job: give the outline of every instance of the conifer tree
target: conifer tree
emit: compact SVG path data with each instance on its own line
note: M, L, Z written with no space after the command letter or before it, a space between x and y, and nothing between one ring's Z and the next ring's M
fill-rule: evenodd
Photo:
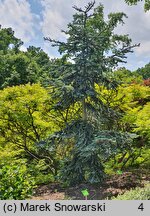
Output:
M66 42L57 41L50 38L44 38L51 42L52 46L58 46L60 54L62 54L61 64L56 64L52 73L53 78L50 82L55 88L54 98L55 97L59 98L54 109L63 111L67 110L71 106L78 104L79 109L76 110L79 114L77 119L73 119L71 122L67 122L66 127L62 130L50 137L48 142L51 146L54 141L62 141L68 139L68 144L70 139L72 140L74 144L68 157L64 159L63 179L71 184L76 184L85 181L92 182L101 182L104 173L102 161L103 161L123 149L125 144L127 148L131 140L128 135L120 132L114 131L114 126L109 130L104 126L104 122L107 122L106 117L112 118L113 111L104 105L100 96L97 92L95 86L103 85L107 88L115 88L116 83L110 79L110 74L114 68L118 66L119 63L126 63L126 53L133 52L133 48L138 45L131 45L132 42L128 35L120 35L113 33L118 24L124 24L123 18L127 18L124 13L110 13L106 22L104 18L103 7L100 3L99 7L94 8L95 2L90 2L84 9L74 6L76 13L73 17L73 21L68 24L68 29L64 32L68 38Z

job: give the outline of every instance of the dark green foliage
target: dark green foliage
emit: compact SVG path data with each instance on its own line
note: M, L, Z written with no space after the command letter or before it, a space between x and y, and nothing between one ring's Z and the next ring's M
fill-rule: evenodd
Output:
M11 28L7 28L1 29L0 27L0 89L2 89L8 86L12 86L30 83L34 83L41 82L48 76L48 71L50 70L51 62L48 56L41 48L37 48L33 46L29 47L26 52L24 52L20 51L20 47L23 43L21 40L16 38L12 29Z
M1 25L0 28L0 52L3 51L5 55L11 48L15 53L19 51L19 47L24 43L22 41L14 36L14 31L10 28L1 28Z
M126 54L133 52L134 45L128 35L118 35L114 33L116 27L120 24L124 24L124 20L127 16L123 13L113 13L109 14L107 20L104 19L103 8L101 4L94 9L95 2L91 2L84 9L73 6L77 13L73 17L73 22L68 24L68 29L64 32L67 37L66 42L57 41L50 38L46 38L53 46L57 46L63 58L58 59L54 59L50 61L48 55L39 47L30 46L25 52L20 51L21 40L16 38L11 28L5 29L0 28L0 86L1 90L0 103L0 159L1 163L0 172L0 199L24 199L31 195L35 184L43 184L61 180L64 185L74 185L82 183L102 183L107 173L112 173L117 171L120 175L126 168L140 167L149 168L149 104L149 97L148 93L150 64L134 72L132 72L124 68L116 69L120 63L126 63ZM138 193L134 197L129 195L129 198L133 199L138 197L139 199L150 198L144 190L144 194ZM38 84L31 85L26 83L36 83L39 82L49 88L45 89ZM118 88L119 83L125 84ZM130 3L134 3L138 1L130 1ZM141 86L134 83L142 83ZM139 134L137 135L132 133L133 131ZM13 162L10 167L9 162Z
M47 63L44 65L40 64L40 61L38 62L39 59L26 52L27 53L22 52L14 53L12 50L5 55L0 55L0 88L2 89L8 86L13 86L30 83L36 83L42 80L42 77L45 77L49 67Z
M65 159L64 164L64 168L62 172L63 174L63 178L62 178L64 182L69 182L69 184L76 184L80 183L84 181L87 181L91 183L96 183L103 179L104 177L103 166L95 148L96 147L92 144L95 134L95 128L90 124L85 121L77 121L75 122L74 122L66 128L66 137L70 136L75 140L74 147L70 153L69 157Z
M123 13L116 13L108 15L109 19L108 21L104 21L103 6L101 5L94 9L93 14L90 14L90 9L92 9L94 5L94 1L93 3L89 3L87 7L83 10L74 6L78 13L73 16L73 22L68 24L68 31L63 31L68 37L67 42L62 42L53 40L50 38L45 38L52 43L52 46L58 46L60 53L64 53L62 60L62 65L57 64L54 69L55 77L53 81L54 88L57 86L56 91L59 91L61 93L59 103L59 109L65 109L76 102L81 102L82 104L83 119L86 119L87 115L87 111L86 100L89 98L96 103L102 103L98 98L98 96L95 90L95 84L107 86L105 87L109 88L113 88L117 85L109 79L109 75L113 68L117 66L121 62L125 62L126 56L127 53L132 52L132 48L136 45L131 45L131 39L129 39L127 35L117 35L113 32L115 28L119 23L123 24L123 18L127 16ZM74 63L65 63L71 59Z
M51 68L52 62L51 60L50 62L49 56L39 47L29 46L29 48L27 48L27 52L25 52L26 56L30 59L31 64L30 65L30 72L35 80L31 81L30 80L29 78L29 82L38 82L38 81L42 82L45 78L46 79L50 72L49 72Z
M30 65L29 59L26 57L24 53L18 53L16 54L11 52L3 56L0 57L3 63L3 64L1 68L1 73L0 75L2 78L0 82L2 88L9 86L11 86L28 83L29 81L34 82L34 78L35 74L33 76L33 70L30 74L29 64Z
M150 63L147 64L143 67L142 68L138 68L137 70L132 73L139 76L140 76L145 80L150 78Z
M103 104L103 103L95 88L95 84L104 86L109 89L116 87L116 83L110 79L110 72L120 63L126 62L126 53L133 52L132 48L137 45L131 45L131 39L126 35L118 35L114 33L114 30L118 24L123 24L123 18L127 16L123 13L112 13L108 15L108 21L104 20L103 8L102 4L93 10L95 2L91 2L83 9L73 6L77 13L73 17L73 22L68 24L68 31L63 31L67 36L67 42L62 42L54 40L50 38L44 38L52 43L52 46L58 46L60 54L63 54L62 60L62 64L56 64L54 70L55 78L53 79L54 93L58 100L54 110L65 110L74 105L78 104L80 111L77 121L66 122L67 127L55 135L52 140L55 141L59 139L62 144L64 139L69 141L70 137L73 141L73 144L69 156L64 159L64 167L62 171L63 179L71 184L77 184L85 181L93 183L96 182L101 182L104 176L103 165L103 159L107 151L109 151L107 158L119 151L118 146L125 142L127 143L126 137L122 137L121 133L113 131L103 131L104 128L109 128L105 126L108 122L107 118L111 113L116 114ZM100 145L96 145L96 141L101 143ZM117 138L121 143L116 143ZM122 142L122 139L126 141Z
M120 68L115 71L114 72L112 75L114 79L118 82L118 84L128 83L139 82L141 81L142 83L142 79L140 75L139 76L139 73L137 77L137 73L132 72L124 67L122 67Z
M66 144L67 139L69 145L69 140L72 140L74 145L71 148L69 153L67 157L66 156L62 162L63 168L61 171L61 180L66 183L73 185L78 184L82 182L86 182L95 183L102 182L105 176L104 171L104 163L117 154L122 152L126 150L132 150L132 134L113 131L99 131L97 127L86 121L77 120L68 125L64 130L56 133L50 137L44 142L39 143L38 146L42 146L48 150L46 151L52 151L53 147L57 143L61 143L62 148L64 148Z
M95 83L104 85L108 87L113 87L114 83L109 80L108 77L109 72L120 62L125 62L126 54L132 51L131 39L129 39L127 35L117 35L113 33L114 29L119 23L123 24L123 18L127 16L123 13L117 13L109 15L109 20L107 21L104 20L103 7L102 5L94 9L94 13L90 15L90 10L94 5L94 3L90 3L84 10L74 7L79 12L73 16L73 22L68 24L68 30L63 32L68 36L67 42L61 42L46 38L48 40L52 43L52 46L58 46L60 54L64 52L65 60L73 60L73 64L64 64L63 67L58 66L58 78L55 82L59 79L63 82L60 91L62 92L69 87L71 88L67 92L67 94L61 96L62 98L60 102L64 108L77 101L81 101L90 96L92 99L96 98L96 93L94 87Z
M150 0L144 0L144 1L144 7L145 11L149 11L150 9ZM143 1L143 0L125 0L125 2L129 3L127 4L133 5L137 4L139 2Z
M111 157L119 152L121 152L125 149L129 149L132 147L128 144L131 143L131 139L129 135L125 134L117 133L113 131L101 131L101 132L94 130L90 124L88 125L84 125L81 123L80 127L78 122L78 127L77 125L78 131L78 137L76 137L77 142L74 149L73 154L70 161L66 159L65 167L63 171L64 176L63 180L66 182L72 181L69 183L74 184L81 183L82 181L86 181L92 183L97 183L103 180L105 176L104 171L104 163Z

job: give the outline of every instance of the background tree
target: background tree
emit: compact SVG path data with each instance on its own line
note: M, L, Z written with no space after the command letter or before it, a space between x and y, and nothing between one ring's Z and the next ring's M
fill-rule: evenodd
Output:
M25 86L22 85L14 87L9 87L4 89L0 91L0 145L3 146L9 145L11 149L13 143L13 149L19 150L22 149L25 155L32 160L36 159L37 161L41 159L45 159L46 163L49 164L50 171L55 173L56 165L54 157L59 154L53 152L58 151L53 147L52 151L43 152L37 148L35 144L45 138L51 133L59 129L58 124L55 124L55 116L54 112L50 112L51 108L51 101L48 94L47 90L42 87L38 84L30 85L29 84Z
M147 11L150 10L150 1L148 0L144 0L144 8L146 12ZM134 5L138 3L139 2L143 1L143 0L126 0L124 1L131 5Z
M2 50L5 55L10 49L12 49L16 52L20 51L19 50L19 48L23 43L22 41L14 36L14 31L10 28L1 28L1 25L0 28L0 53Z
M48 76L49 71L51 67L51 62L48 56L41 48L37 48L33 46L28 47L26 52L20 51L20 47L23 43L21 40L16 38L12 29L10 28L0 29L0 30L0 87L1 89L8 86L12 86L30 83L35 83L40 82Z
M1 59L0 66L0 71L1 69L0 76L0 88L2 89L8 86L12 86L30 83L35 83L39 81L40 80L40 76L41 70L40 65L35 62L33 58L32 60L25 54L27 53L21 52L15 53L11 51L4 55L0 55L0 61Z
M47 76L49 76L52 64L53 64L52 60L50 60L49 56L39 47L30 46L27 48L27 52L25 52L26 56L30 59L31 65L33 65L34 66L30 66L30 71L31 69L33 76L34 74L34 70L35 72L35 82L39 82L37 81L43 82L43 80L45 80ZM37 70L39 72L36 72L36 68ZM32 69L33 67L33 71Z
M122 153L118 156L114 158L119 158L114 160L114 166L118 166L122 168L126 166L133 166L133 164L140 165L140 163L146 164L149 156L148 150L149 146L149 136L150 124L149 126L150 112L147 110L149 109L150 93L150 88L142 83L135 83L137 82L127 83L126 80L123 84L118 86L116 90L109 89L109 90L102 86L97 86L97 91L105 104L112 107L112 108L120 113L119 117L116 122L117 127L122 130L128 132L132 133L136 133L135 138L132 149L126 149L126 147ZM109 125L113 125L111 121ZM118 160L119 164L115 162Z
M129 70L124 67L120 67L122 68L119 68L112 73L113 80L114 79L116 80L118 84L128 83L137 82L142 82L143 79L142 78L138 73L138 75Z
M150 78L150 63L147 64L143 67L142 68L138 68L137 70L132 73L135 74L136 77L137 75L142 77L144 81L145 80L146 80Z
M150 144L150 103L149 101L137 114L137 116L135 124L136 126L135 131L142 135L145 139L145 140L148 139L148 144ZM149 100L150 101L150 97Z
M49 142L51 144L55 137L61 137L62 140L72 137L74 144L69 156L66 160L65 167L63 171L64 177L67 182L68 179L70 183L78 183L86 180L90 182L97 182L101 181L103 174L102 158L107 158L116 151L119 150L118 145L118 140L123 144L127 143L127 134L125 136L118 132L110 131L103 131L105 119L103 115L112 110L104 105L102 100L100 100L95 88L95 84L99 85L103 85L107 88L114 88L116 83L109 79L110 72L120 63L126 62L125 59L127 53L132 52L132 48L137 45L131 45L131 39L129 39L127 35L118 35L113 32L119 23L123 24L123 18L127 16L123 13L112 13L108 15L108 21L104 20L103 8L102 4L93 10L95 2L91 2L83 9L74 6L74 8L77 12L73 17L73 22L68 24L68 31L63 31L67 36L67 42L62 42L54 40L50 38L44 38L52 43L52 46L58 46L60 54L63 54L62 61L67 62L67 64L63 64L57 68L57 75L53 84L57 89L54 95L59 98L59 101L54 108L64 110L77 103L79 103L82 116L80 114L78 120L70 122L63 131L59 131L56 136L50 137ZM58 82L62 84L58 88ZM68 63L72 59L72 63ZM109 153L106 149L110 149ZM113 153L111 151L113 148Z

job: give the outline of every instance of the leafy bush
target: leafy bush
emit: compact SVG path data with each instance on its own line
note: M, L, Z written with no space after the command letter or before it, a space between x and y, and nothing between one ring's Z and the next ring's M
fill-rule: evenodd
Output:
M149 139L147 140L150 140L150 102L148 102L137 114L137 118L135 124L136 126L135 131L138 132Z
M35 183L37 185L43 184L47 184L51 182L54 182L54 175L49 172L49 164L48 166L44 159L42 159L37 162L37 160L33 160L28 166L28 170L29 170L31 175L34 177Z
M143 188L139 188L133 189L124 193L123 195L119 195L116 197L114 198L113 196L112 200L150 200L150 184L148 184Z
M25 165L10 165L12 166L7 165L5 166L3 166L1 170L0 168L0 189L1 187L0 194L0 199L6 200L7 199L22 200L28 197L32 194L33 188L35 187L35 183L33 177L29 174Z

